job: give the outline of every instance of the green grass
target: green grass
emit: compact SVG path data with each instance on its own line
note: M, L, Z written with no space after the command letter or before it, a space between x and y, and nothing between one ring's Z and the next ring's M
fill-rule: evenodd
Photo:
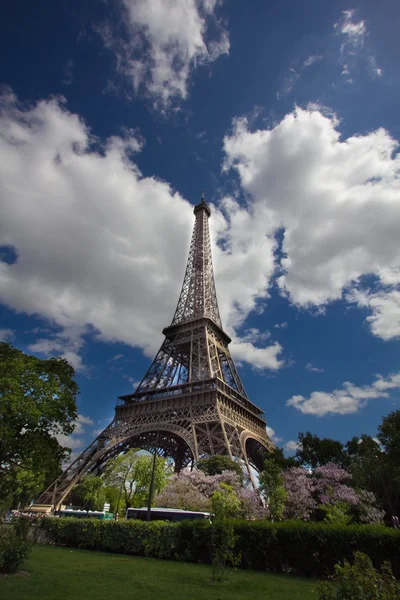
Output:
M31 557L23 567L29 574L25 576L15 575L0 579L0 598L22 600L169 600L186 600L190 599L207 600L237 600L242 599L261 600L311 600L317 597L315 591L316 585L314 580L303 579L295 577L240 570L230 571L228 581L214 584L211 580L211 567L180 562L175 562L47 546L36 546L33 551Z

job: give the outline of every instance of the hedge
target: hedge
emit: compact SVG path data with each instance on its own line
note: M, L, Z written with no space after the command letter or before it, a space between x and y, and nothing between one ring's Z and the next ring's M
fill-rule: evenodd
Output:
M400 578L400 531L376 525L330 525L322 523L306 523L299 521L287 521L282 523L238 521L233 521L235 532L237 536L236 550L241 556L240 567L273 572L291 572L298 575L315 576L324 576L332 574L336 563L345 559L352 560L355 550L366 553L377 568L386 560L390 560L395 575ZM111 522L91 520L92 519L44 519L41 525L45 531L48 541L57 545L165 559L207 563L211 562L211 524L205 521L188 521L180 523L129 521Z

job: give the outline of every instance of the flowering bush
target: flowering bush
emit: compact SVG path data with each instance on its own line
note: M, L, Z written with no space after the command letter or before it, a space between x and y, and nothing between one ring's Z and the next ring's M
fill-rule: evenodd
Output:
M380 510L377 506L377 501L375 496L373 493L366 490L362 490L358 492L358 498L359 502L357 506L352 508L353 520L362 524L379 524L383 523L385 512L384 510Z
M337 564L335 567L335 574L333 585L326 582L322 582L318 583L318 588L319 600L398 600L400 597L400 585L393 575L389 562L384 562L380 571L375 569L370 558L365 554L361 552L356 552L353 566L346 560L343 565Z
M250 489L241 487L240 479L237 473L233 471L225 471L221 474L213 475L207 475L198 469L191 471L184 471L179 474L172 477L163 491L156 499L155 504L160 507L176 508L188 510L211 511L211 498L215 492L219 490L223 485L231 487L240 503L241 516L254 519L262 518L266 515L266 511L262 506L258 494Z
M283 483L287 493L287 498L284 515L288 519L294 519L309 520L316 505L313 495L315 485L313 480L303 468L299 467L292 467L282 472Z
M345 484L350 478L349 473L334 463L329 463L314 470L314 476L315 484L314 491L317 501L321 504L330 504L345 503L349 505L358 505L359 499L354 489Z

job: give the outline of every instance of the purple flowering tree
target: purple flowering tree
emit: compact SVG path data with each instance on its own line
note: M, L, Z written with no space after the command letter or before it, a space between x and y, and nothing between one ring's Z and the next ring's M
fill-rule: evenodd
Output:
M315 485L313 480L304 468L298 467L293 467L282 471L283 483L287 493L287 498L284 515L286 519L292 519L309 520L316 505L313 495Z
M257 493L250 489L241 487L241 483L238 474L234 471L224 471L223 473L214 475L207 475L199 470L184 470L180 474L172 476L167 485L155 501L156 506L189 510L211 511L211 498L214 492L220 490L222 484L230 486L240 501L242 514L244 518L258 519L265 517L265 510L262 505L259 497Z
M359 500L358 496L354 489L345 484L351 479L349 473L334 463L329 463L314 470L314 479L315 483L314 494L318 503L323 505L328 504L334 505L340 503L344 503L350 506L359 504Z
M366 524L382 524L385 515L385 511L378 508L377 503L376 497L372 492L365 490L361 490L358 494L359 503L356 509L356 519L359 523Z

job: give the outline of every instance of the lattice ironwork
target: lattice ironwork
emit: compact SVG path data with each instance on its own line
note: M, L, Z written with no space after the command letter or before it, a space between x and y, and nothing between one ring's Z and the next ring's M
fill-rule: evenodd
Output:
M248 399L228 348L230 340L222 328L215 287L208 221L211 211L203 198L194 209L195 223L183 285L176 310L171 325L164 329L165 338L153 362L134 393L120 397L114 420L36 501L37 505L60 506L72 489L87 472L101 473L108 461L132 447L138 447L173 459L177 471L207 455L219 454L242 460L247 467L251 478L251 466L259 470L262 466L265 453L273 449L273 445L266 433L266 424L261 410Z
M200 317L207 317L213 320L218 326L222 327L217 298L215 285L208 220L211 213L210 209L202 197L201 203L195 207L194 212L196 219L191 242L185 275L181 292L175 313L172 321L172 325L178 324L190 321Z

